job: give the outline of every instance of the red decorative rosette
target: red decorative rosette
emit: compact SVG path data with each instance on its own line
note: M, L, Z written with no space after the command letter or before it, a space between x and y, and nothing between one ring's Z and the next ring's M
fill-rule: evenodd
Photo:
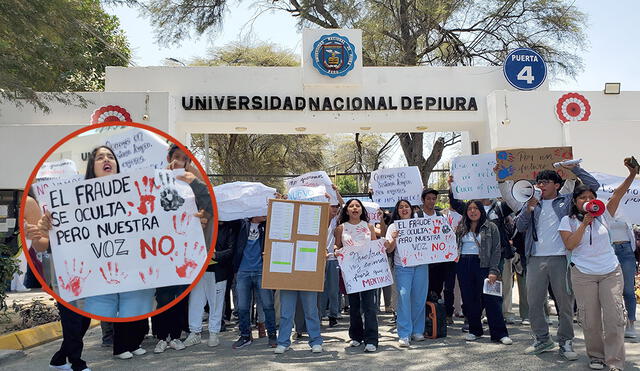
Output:
M591 113L591 108L588 100L583 95L576 93L567 93L559 99L556 105L556 113L558 118L562 123L582 121L588 121Z
M94 111L91 117L91 124L95 124L109 122L132 122L131 117L127 110L119 106L112 105L108 105L100 108Z

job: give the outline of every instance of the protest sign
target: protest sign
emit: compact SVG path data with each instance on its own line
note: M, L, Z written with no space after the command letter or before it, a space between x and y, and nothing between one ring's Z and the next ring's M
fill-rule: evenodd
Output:
M332 205L338 205L337 192L332 187L333 183L325 171L316 171L314 172L310 172L291 179L285 181L286 186L288 191L289 190L294 187L298 187L303 186L310 187L325 186L325 192L329 194L330 198L328 202ZM323 202L327 201L326 198L322 200L319 199L316 201Z
M220 185L213 188L216 200L219 221L228 221L259 216L266 216L267 212L268 200L275 197L276 192L275 188L268 187L261 183L251 182L233 182Z
M378 203L380 207L394 207L397 201L403 199L407 200L413 205L419 205L423 203L420 197L423 189L423 185L420 173L417 166L383 169L377 170L371 173L370 187L373 191L372 198L374 202Z
M380 206L376 203L375 202L363 201L363 205L364 205L368 215L369 221L369 223L373 224L381 222L380 221L380 216L378 212L380 210Z
M176 179L175 175L184 171L146 169L130 173L124 173L46 187L35 187L41 191L36 194L40 206L51 213L51 223L53 227L49 234L54 266L61 296L65 300L74 300L90 296L123 292L166 286L191 284L205 262L208 253L199 219L193 215L197 213L194 195L189 185Z
M119 163L121 172L137 169L151 168L162 169L167 167L167 159L169 145L162 138L147 130L136 128L132 128L123 133L111 136L105 139L104 144L110 147L113 151Z
M399 232L396 240L397 250L403 267L410 267L422 264L436 263L456 260L458 256L458 251L455 233L448 221L448 217L444 216L424 218L403 219L394 221Z
M618 207L618 211L626 222L632 224L640 224L640 179L635 178L630 188L622 198ZM606 203L612 195L616 188L623 182L625 178L596 172L597 173L591 173L600 184L600 188L597 190L598 198Z
M573 159L572 147L546 147L542 148L529 148L502 150L496 152L497 172L497 181L513 180L515 181L523 179L530 180L535 180L537 174L543 170L556 170L563 179L576 179L575 174L567 169L553 167L553 163Z
M36 177L37 180L46 180L60 178L64 178L73 177L78 175L77 167L74 161L69 159L57 161L51 162L44 162L38 171Z
M326 196L326 190L325 186L321 185L313 187L305 186L297 186L291 187L288 191L288 199L291 200L312 201L319 202L328 202L329 200Z
M495 174L493 170L496 164L496 158L494 153L467 156L459 156L453 159L451 163L451 174L454 180L451 185L451 189L455 198L460 200L464 200L488 198L496 198L501 196Z
M366 245L346 246L335 252L338 261L347 293L350 294L383 287L389 286L393 284L393 278L390 269L384 244L384 238L372 241L367 241Z

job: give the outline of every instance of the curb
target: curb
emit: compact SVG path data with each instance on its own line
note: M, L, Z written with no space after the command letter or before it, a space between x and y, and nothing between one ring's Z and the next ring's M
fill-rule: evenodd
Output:
M62 329L60 320L31 328L17 331L0 336L0 350L16 350L20 351L58 339L62 337ZM100 324L100 321L95 320L91 320L90 327L94 327ZM3 360L1 353L0 355L0 360Z

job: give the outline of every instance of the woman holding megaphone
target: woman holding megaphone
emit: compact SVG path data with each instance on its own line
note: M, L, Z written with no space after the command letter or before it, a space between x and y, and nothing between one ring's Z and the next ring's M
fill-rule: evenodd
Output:
M626 314L623 298L623 278L622 271L609 236L610 226L615 216L621 199L631 185L638 171L629 158L623 161L630 173L614 192L606 205L606 211L602 210L603 203L599 205L595 202L597 195L593 190L583 185L577 186L573 193L573 206L570 215L563 217L558 228L566 249L570 251L571 280L578 307L579 322L583 329L587 353L590 359L590 369L603 369L606 363L610 370L623 370L625 360L624 337Z

